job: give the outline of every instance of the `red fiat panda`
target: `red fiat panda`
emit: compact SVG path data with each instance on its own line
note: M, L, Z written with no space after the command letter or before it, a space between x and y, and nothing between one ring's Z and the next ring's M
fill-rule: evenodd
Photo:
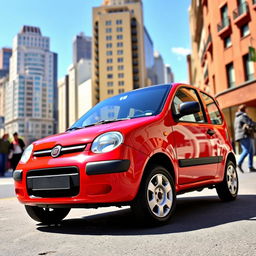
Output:
M130 205L135 214L142 219L150 223L163 223L168 221L174 212L177 194L209 187L215 187L221 200L227 201L236 199L238 191L238 178L236 170L236 160L231 146L225 121L216 101L209 95L193 86L181 84L168 84L148 87L121 94L105 100L96 105L69 128L66 132L48 137L37 141L27 147L13 176L15 181L15 191L20 202L24 204L27 212L32 219L44 223L56 223L66 217L72 207L93 207Z

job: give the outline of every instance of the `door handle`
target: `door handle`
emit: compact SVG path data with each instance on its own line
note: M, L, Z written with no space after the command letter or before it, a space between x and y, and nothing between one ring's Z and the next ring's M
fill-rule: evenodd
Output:
M214 130L210 129L208 129L207 132L208 135L213 136L216 132Z

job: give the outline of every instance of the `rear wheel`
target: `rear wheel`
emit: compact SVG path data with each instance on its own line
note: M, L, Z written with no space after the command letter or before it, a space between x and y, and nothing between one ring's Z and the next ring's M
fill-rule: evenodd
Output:
M147 172L144 176L142 180L140 189L136 198L131 206L132 209L135 214L140 220L149 224L162 224L167 222L173 214L176 204L176 194L173 179L169 172L163 167L158 165L154 165L156 166L151 166Z
M70 212L70 208L43 208L35 206L31 206L25 205L25 208L29 216L36 221L46 224L54 224L59 222L65 218L68 214Z
M238 177L235 165L232 161L228 161L227 165L226 166L225 173L223 181L219 184L216 185L216 188L219 198L224 201L228 201L235 200L237 196L239 184L238 181Z

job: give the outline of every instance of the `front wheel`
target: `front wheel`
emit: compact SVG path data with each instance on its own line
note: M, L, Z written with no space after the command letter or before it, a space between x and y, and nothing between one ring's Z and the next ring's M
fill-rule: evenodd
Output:
M239 184L238 181L238 177L235 165L232 161L228 161L225 171L224 178L222 182L216 185L216 188L219 198L224 201L231 201L236 199L238 192L238 188Z
M131 207L133 211L138 218L145 223L150 224L163 224L167 222L173 214L176 204L176 194L173 179L169 172L163 167L158 165L154 165L156 166L151 166L145 174L142 180L139 192Z
M55 224L59 222L65 218L68 214L70 212L70 208L43 208L35 206L31 206L25 205L25 208L29 216L36 221L39 222L46 224Z

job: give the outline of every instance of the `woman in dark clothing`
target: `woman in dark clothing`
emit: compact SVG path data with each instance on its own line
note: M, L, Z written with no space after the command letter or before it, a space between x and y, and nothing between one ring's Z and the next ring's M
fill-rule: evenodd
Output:
M14 139L10 146L11 152L12 152L12 156L11 161L12 169L15 170L19 162L25 147L25 145L24 141L20 138L19 139L18 134L16 131L13 135Z
M235 140L239 142L241 146L242 150L242 152L239 158L238 163L238 167L242 173L243 172L244 172L242 168L242 164L247 155L249 154L249 170L254 172L256 170L253 166L253 162L254 148L253 144L254 142L252 138L254 138L254 133L256 126L256 122L255 122L251 119L249 117L246 112L246 106L244 105L240 105L236 113L235 122L234 127L235 125Z

